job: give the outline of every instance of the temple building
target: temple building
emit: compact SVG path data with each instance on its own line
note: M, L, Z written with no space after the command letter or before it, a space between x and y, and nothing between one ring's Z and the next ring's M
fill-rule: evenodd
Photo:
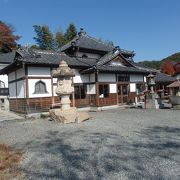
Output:
M8 97L9 93L8 84L8 78L7 74L3 74L1 75L0 76L0 109L7 110L9 109L9 104ZM15 55L15 51L11 51L13 52L5 53L0 53L0 70L4 68L10 64L11 64L14 59Z
M136 97L145 89L146 77L150 72L147 68L143 68L139 67L132 61L135 54L133 51L128 51L100 41L90 36L82 29L77 36L71 41L65 45L58 51L37 50L28 48L22 48L17 50L13 62L9 65L1 70L0 69L0 74L8 74L9 94L9 98L10 110L18 112L27 113L39 111L48 111L51 105L59 102L58 98L55 92L55 88L57 87L57 79L52 77L52 70L56 69L62 60L66 61L70 68L72 68L75 74L73 78L73 82L75 90L71 97L72 105L78 107L89 107L116 106L129 103L136 101Z

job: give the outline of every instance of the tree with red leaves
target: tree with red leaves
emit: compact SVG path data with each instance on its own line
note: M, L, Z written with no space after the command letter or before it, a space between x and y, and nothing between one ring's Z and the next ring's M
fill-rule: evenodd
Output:
M13 26L8 25L1 21L0 22L0 52L3 52L4 53L12 51L12 49L16 48L17 47L17 43L16 42L20 37L21 36L13 35L14 31L12 27Z

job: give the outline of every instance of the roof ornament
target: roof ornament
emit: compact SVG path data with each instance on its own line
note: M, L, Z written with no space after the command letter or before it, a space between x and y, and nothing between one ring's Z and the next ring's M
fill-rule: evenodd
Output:
M120 47L118 46L117 46L113 49L113 53L119 52L120 51Z
M79 36L84 35L86 35L86 31L85 33L84 28L80 28L80 32L78 34Z
M75 40L74 42L73 40L71 43L72 46L75 46L76 44Z

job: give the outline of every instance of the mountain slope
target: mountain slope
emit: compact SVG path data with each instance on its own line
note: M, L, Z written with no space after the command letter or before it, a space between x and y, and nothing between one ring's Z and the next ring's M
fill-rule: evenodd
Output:
M151 68L160 69L162 65L165 61L169 61L180 62L180 52L173 54L159 61L154 61L156 60L150 61L142 61L138 63L141 64L147 67Z

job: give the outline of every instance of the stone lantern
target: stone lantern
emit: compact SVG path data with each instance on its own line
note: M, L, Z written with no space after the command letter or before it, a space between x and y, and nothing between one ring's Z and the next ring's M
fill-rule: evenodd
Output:
M84 120L89 119L89 115L87 113L83 112L79 113L75 107L71 107L70 104L71 103L70 99L70 95L74 92L74 88L72 85L72 77L75 76L75 75L72 69L70 69L65 61L61 61L58 68L57 69L52 71L52 76L55 78L57 78L57 87L55 91L56 93L60 98L60 103L61 107L60 108L50 109L49 113L51 118L56 121L65 123L80 122Z
M147 81L148 85L150 88L150 93L153 94L154 92L154 86L156 85L155 80L155 74L154 76L151 72L147 77Z

